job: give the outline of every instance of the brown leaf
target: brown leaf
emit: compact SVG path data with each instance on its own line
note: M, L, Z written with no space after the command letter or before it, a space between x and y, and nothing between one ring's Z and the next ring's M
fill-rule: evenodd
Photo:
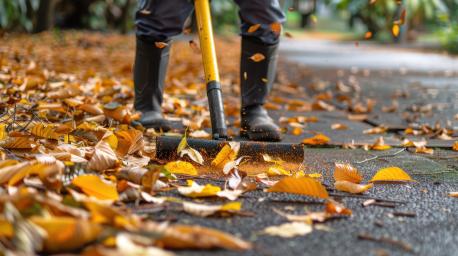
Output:
M100 171L104 171L108 169L113 168L118 164L118 159L115 153L110 146L108 142L102 140L97 143L97 144L94 149L94 153L88 163L87 168L91 170Z

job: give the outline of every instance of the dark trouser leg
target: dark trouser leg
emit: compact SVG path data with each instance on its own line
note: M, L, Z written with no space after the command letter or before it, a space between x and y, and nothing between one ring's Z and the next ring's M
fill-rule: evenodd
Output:
M280 141L280 129L268 115L267 111L263 107L271 90L275 78L278 47L280 32L272 30L272 24L284 22L284 17L277 0L254 0L250 1L236 0L240 7L240 16L242 20L242 48L240 72L241 90L242 103L241 114L242 119L241 126L241 135L251 140L272 141ZM260 26L256 31L249 33L248 28L256 24L260 24ZM264 59L260 61L254 61L251 57L256 54L262 55Z
M166 1L158 0L141 0L139 3L139 9L136 14L137 36L137 40L134 70L135 99L134 106L136 110L142 112L142 116L140 120L141 124L148 128L153 128L165 131L170 130L171 126L169 122L163 118L161 108L163 99L164 83L169 57L171 38L181 32L185 21L192 9L190 2L186 0L170 0Z

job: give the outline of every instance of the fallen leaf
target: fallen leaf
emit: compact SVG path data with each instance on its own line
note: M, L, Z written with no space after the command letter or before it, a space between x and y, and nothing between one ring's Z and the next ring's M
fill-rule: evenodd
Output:
M374 176L369 182L410 182L414 181L407 173L400 168L398 167L389 167L387 168L383 168L377 171L377 172Z
M337 163L335 163L334 177L335 181L346 181L354 183L360 183L363 179L363 178L356 168L355 168L349 164Z
M458 192L450 192L449 195L450 197L454 197L458 198Z
M78 219L70 217L46 217L32 216L29 220L36 225L45 230L47 235L44 242L44 251L50 253L70 251L80 248L88 243L96 240L102 231L102 228L99 224L93 223L87 220Z
M28 137L7 137L7 138L1 141L0 142L0 147L2 147L8 149L31 149L34 147L35 147L34 141L32 138Z
M281 33L282 27L281 23L276 22L271 24L270 23L270 27L273 32L278 35L282 34Z
M458 151L458 141L456 141L453 145L452 149L455 151Z
M290 176L291 174L291 172L286 170L280 165L276 165L269 167L266 173L267 173L268 176Z
M161 235L161 237L156 240L156 244L160 245L163 247L173 249L203 249L222 248L232 250L247 250L252 248L251 244L226 233L213 229L196 226L177 225L167 226L159 225L155 223L148 223L145 228Z
M363 185L364 184L359 184L353 183L349 181L343 180L339 180L341 181L335 181L334 185L335 189L341 191L350 193L354 194L358 194L363 193L369 189L373 187L373 184L371 183Z
M6 130L6 124L2 123L0 123L0 141L5 140L7 138L8 134Z
M352 211L344 206L344 205L340 203L330 199L325 203L325 209L326 213L332 214L335 215L335 214L342 215L352 215Z
M240 143L236 142L229 142L229 143L223 146L223 147L211 163L212 166L222 169L226 164L227 163L236 159L238 152L240 148Z
M54 125L49 124L37 123L30 129L31 134L35 135L35 136L43 138L57 140L63 135L56 132L56 126Z
M381 151L386 150L387 150L391 149L391 146L385 144L384 139L383 137L379 137L375 142L374 144L370 146L370 149L375 150Z
M191 163L183 161L175 161L171 162L168 162L164 167L167 171L173 174L181 174L188 175L197 176L198 174L197 170Z
M115 167L118 163L118 159L115 153L107 141L102 140L97 143L97 144L94 148L94 153L88 163L87 167L89 170L100 171L104 171L111 168Z
M260 53L256 53L250 57L251 60L255 62L260 62L264 60L265 58L266 57L262 54Z
M167 43L163 42L155 42L156 49L157 48L161 49L166 47L169 45Z
M304 139L302 142L303 144L310 145L324 145L329 143L330 142L330 138L322 134L318 134L314 136L313 137Z
M115 185L108 182L102 180L99 176L93 175L80 175L72 180L72 184L76 186L82 190L86 195L95 197L95 198L103 200L118 200L119 196Z
M255 24L251 26L250 26L247 31L248 33L252 33L256 31L260 28L261 24Z
M271 188L267 189L267 192L281 192L306 195L319 198L328 198L329 196L325 188L321 183L314 179L309 177L302 177L298 178L290 177L286 177L274 184Z
M331 129L336 130L347 130L348 128L349 127L345 125L340 123L335 123L331 125Z
M430 154L430 155L434 154L434 149L425 147L426 146L421 146L423 147L418 147L415 149L415 153L419 153Z
M364 134L381 134L386 132L387 130L387 128L383 126L380 126L376 127L364 130L363 133Z
M308 234L312 232L313 230L312 225L302 222L292 222L290 223L285 223L281 225L277 226L270 226L265 228L262 233L267 234L273 236L278 236L286 238L289 238L297 236L303 236Z
M222 205L211 205L199 204L188 202L183 202L183 207L184 211L193 215L199 216L201 217L205 217L216 214L217 213L228 213L230 214L241 210L241 203L239 202L233 202Z
M217 186L211 185L213 184L200 185L196 182L191 180L187 180L188 186L186 187L178 187L178 191L181 195L193 198L204 197L208 197L217 196L217 193L221 191L221 188Z
M192 160L195 162L201 164L199 165L203 165L204 161L204 160L201 154L196 150L188 145L186 135L184 135L177 148L177 155L178 153L180 157L182 157L186 155Z

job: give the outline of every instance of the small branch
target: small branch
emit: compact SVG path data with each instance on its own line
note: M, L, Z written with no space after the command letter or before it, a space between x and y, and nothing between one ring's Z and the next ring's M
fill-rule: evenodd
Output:
M383 155L379 155L369 158L366 159L361 161L357 161L354 163L360 164L370 161L375 160L379 158L393 157L401 153L407 149L403 148L402 149L392 154Z
M413 247L409 244L405 242L387 237L381 236L383 237L375 237L369 234L359 234L358 237L358 239L377 242L388 244L399 247L400 248L408 252L413 253L414 253L414 251Z

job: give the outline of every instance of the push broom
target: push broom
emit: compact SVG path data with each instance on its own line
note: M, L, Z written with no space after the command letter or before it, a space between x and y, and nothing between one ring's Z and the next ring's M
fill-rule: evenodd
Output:
M215 156L227 142L228 139L222 94L217 61L213 35L209 0L195 0L195 11L202 56L210 115L213 140L195 139L187 139L188 145L195 149L205 153L211 157ZM276 143L240 141L240 146L239 155L249 156L253 159L260 159L262 154L280 157L285 160L290 159L303 160L303 146L300 144ZM176 150L181 140L179 137L165 136L159 136L155 138L156 148L156 159L171 160L178 158Z

